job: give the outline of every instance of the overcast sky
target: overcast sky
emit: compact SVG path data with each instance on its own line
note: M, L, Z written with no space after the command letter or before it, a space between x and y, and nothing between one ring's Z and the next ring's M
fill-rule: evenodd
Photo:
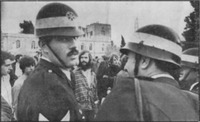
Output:
M138 23L139 27L150 24L161 24L170 27L176 31L183 40L183 38L181 34L183 31L186 23L184 21L185 16L188 16L193 10L193 9L188 1L167 1L163 2L163 1L158 2L154 1L139 1L135 2L121 1L112 1L108 2L104 1L93 2L89 1L79 1L73 2L71 1L65 2L61 1L74 9L77 13L79 17L80 23L81 26L85 27L90 24L95 22L111 24L112 34L111 32L111 37L115 44L120 45L121 35L124 35L125 39L130 34L134 32L135 22L136 18L138 18ZM31 2L26 1L22 2L2 2L1 11L1 26L2 32L7 33L19 33L21 30L18 24L23 22L23 20L31 20L35 25L35 19L37 14L41 7L50 2Z

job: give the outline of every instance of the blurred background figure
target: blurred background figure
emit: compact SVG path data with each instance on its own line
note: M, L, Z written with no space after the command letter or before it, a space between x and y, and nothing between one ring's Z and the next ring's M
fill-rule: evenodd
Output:
M129 76L128 73L124 68L128 59L127 55L121 55L120 61L121 63L120 69L121 69L119 73L118 72L117 76L122 77L128 77Z
M16 76L18 77L22 75L23 74L19 66L19 62L20 58L24 55L18 54L15 56L15 61L17 62L14 63L14 67L13 68Z
M199 49L197 48L192 48L188 49L183 52L181 65L180 78L179 77L181 89L185 90L189 90L195 93L198 93L199 92L198 88L199 90L199 84L198 86L199 82L198 72L199 64L198 55Z
M12 65L14 62L13 58L14 56L7 52L3 51L1 51L1 121L12 121L14 120L12 109L12 98L11 85L9 79L10 81L10 76L9 74L12 69Z
M13 92L13 105L15 117L16 117L16 112L18 100L18 96L22 86L24 83L24 82L31 72L34 70L35 66L36 62L35 64L35 59L33 57L27 56L23 56L19 61L19 66L22 71L23 74L17 79L12 89L14 90L12 90Z
M12 87L13 87L13 86L15 82L18 78L18 77L22 75L22 72L19 66L19 62L20 58L24 55L18 54L14 57L13 58L15 59L12 59L16 61L12 64L13 69L11 70L9 74L10 76L10 83Z
M108 60L106 62L106 60L101 62L98 69L97 74L97 80L98 96L101 104L102 98L105 98L107 95L107 90L111 90L113 86L113 83L117 74L120 70L120 66L121 64L119 60L119 56L115 54L112 54Z
M85 121L91 121L94 119L95 113L97 110L98 97L97 94L97 84L96 75L94 71L92 69L93 62L92 61L92 56L89 51L84 51L80 53L79 58L79 62L78 69L74 72L75 76L75 93L76 99L78 102L79 106L83 113L82 114L83 117Z

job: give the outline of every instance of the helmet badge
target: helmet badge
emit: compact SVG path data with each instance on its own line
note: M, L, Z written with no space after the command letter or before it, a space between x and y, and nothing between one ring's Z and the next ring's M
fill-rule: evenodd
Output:
M66 17L67 16L69 20L73 21L76 17L73 12L69 11L66 13Z

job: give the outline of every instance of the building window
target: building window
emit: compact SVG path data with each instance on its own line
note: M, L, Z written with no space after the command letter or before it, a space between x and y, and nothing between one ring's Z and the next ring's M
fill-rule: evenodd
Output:
M102 44L102 51L104 51L104 44Z
M81 45L81 50L84 50L84 44Z
M20 48L20 40L17 40L16 43L16 48Z
M31 49L35 49L36 48L35 45L35 41L32 41L31 48Z
M105 30L103 26L101 31L102 35L105 35Z
M90 35L93 36L93 31L92 32L91 30Z
M92 50L92 44L90 42L89 50Z

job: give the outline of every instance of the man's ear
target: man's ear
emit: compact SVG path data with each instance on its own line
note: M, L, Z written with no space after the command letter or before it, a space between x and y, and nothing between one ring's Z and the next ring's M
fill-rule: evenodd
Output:
M48 54L48 50L47 46L43 41L39 41L38 43L41 49L41 50L44 54Z
M143 56L140 61L140 65L142 69L145 69L149 67L151 62L151 59L147 57L145 57Z

